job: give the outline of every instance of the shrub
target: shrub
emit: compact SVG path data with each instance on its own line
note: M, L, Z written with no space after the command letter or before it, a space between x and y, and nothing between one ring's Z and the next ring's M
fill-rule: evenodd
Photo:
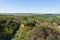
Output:
M60 32L59 34L58 30L55 29L50 27L36 27L31 33L27 39L28 40L60 40Z

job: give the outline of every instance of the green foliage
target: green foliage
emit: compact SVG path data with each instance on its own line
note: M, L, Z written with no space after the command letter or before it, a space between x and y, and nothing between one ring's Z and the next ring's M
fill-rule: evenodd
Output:
M60 33L58 32L60 32L58 28L57 30L57 26L60 25L60 16L56 16L47 14L48 15L44 14L46 15L39 15L25 16L20 16L6 15L0 15L0 40L9 40L15 38L17 38L19 40L60 40Z
M58 32L59 31L54 28L48 27L43 27L45 26L41 27L37 27L34 29L33 30L29 35L29 37L25 40L60 40L60 33ZM33 35L32 36L32 34L33 34Z

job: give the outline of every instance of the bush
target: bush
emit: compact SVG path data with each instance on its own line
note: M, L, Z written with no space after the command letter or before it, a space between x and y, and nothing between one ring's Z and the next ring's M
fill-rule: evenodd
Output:
M60 40L60 32L59 34L58 30L55 29L50 27L36 27L31 33L27 39L28 40Z

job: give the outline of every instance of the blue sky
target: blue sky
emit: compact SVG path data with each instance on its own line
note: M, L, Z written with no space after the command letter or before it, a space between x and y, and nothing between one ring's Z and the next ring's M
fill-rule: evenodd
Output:
M0 0L0 13L60 13L60 0Z

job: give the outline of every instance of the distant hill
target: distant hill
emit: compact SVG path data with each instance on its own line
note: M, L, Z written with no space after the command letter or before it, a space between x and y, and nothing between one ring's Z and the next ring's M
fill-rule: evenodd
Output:
M6 15L10 15L21 16L25 16L36 15L35 13L3 13ZM0 15L3 15L1 12Z
M38 15L44 15L48 16L46 15L51 16L60 16L60 14L44 14L32 13L0 13L0 15L4 15L2 14L6 15L10 15L21 16L27 16Z

